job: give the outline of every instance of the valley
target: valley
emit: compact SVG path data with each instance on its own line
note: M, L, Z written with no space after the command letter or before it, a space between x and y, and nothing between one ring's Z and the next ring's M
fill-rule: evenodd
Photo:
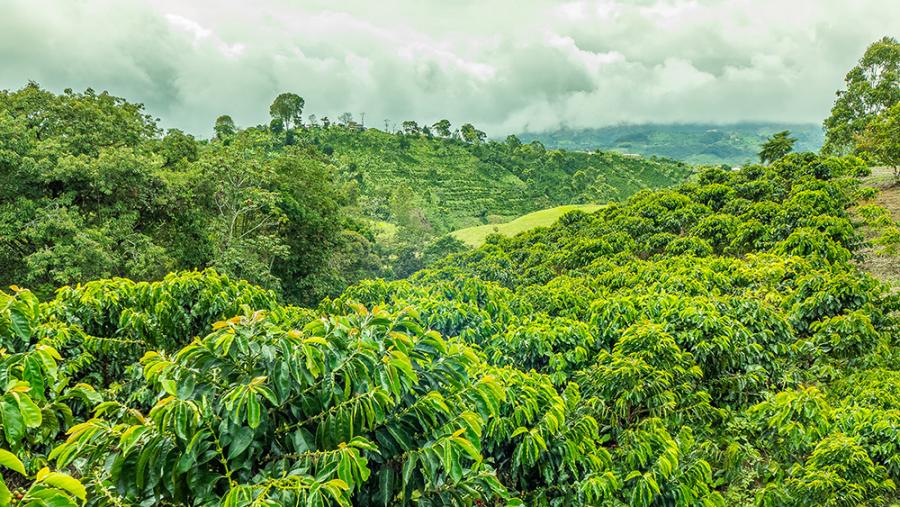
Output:
M65 4L13 2L0 15L4 76L17 84L0 91L0 507L752 507L892 507L900 500L900 41L876 35L900 9L889 5L820 3L799 13L777 2L499 3L494 15L481 4L369 3L140 3L112 6L85 0ZM593 128L517 135L528 126L575 123ZM646 118L650 112L673 123L606 126L613 118ZM757 117L796 120L729 123Z

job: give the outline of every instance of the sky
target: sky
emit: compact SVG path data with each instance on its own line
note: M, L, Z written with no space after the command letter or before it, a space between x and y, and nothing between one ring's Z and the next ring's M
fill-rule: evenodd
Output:
M469 121L495 137L506 133L638 123L770 121L819 123L827 116L844 76L870 43L886 35L900 38L900 0L442 0L244 0L0 0L0 89L19 89L31 79L52 90L95 88L139 102L167 128L176 127L207 138L217 115L229 113L240 127L268 122L268 106L279 92L290 91L305 97L307 114L335 117L347 111L370 126L385 128L409 119L430 123L445 117L456 125Z

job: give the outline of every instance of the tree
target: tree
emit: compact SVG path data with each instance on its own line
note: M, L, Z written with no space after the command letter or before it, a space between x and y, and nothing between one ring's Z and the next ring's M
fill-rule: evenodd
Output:
M468 123L463 125L460 129L460 134L462 138L465 142L474 144L478 144L482 143L486 139L486 135L484 132L476 129L472 124Z
M345 112L338 116L338 120L342 125L347 126L353 121L353 117L351 113L349 112Z
M443 119L432 125L434 132L439 136L445 138L451 136L451 124L447 119Z
M272 118L269 124L269 128L272 133L277 134L284 132L284 122L279 118Z
M419 132L419 128L417 122L411 120L407 120L402 122L401 126L404 133L408 135L412 135Z
M215 248L211 265L221 272L271 288L280 288L280 280L271 273L275 261L285 259L290 251L284 240L282 233L286 219L279 193L271 187L275 175L270 165L262 164L237 146L216 153L204 160L203 169L207 180L215 190L212 196L216 211L210 225L210 234Z
M284 127L287 130L302 124L302 112L305 102L303 98L293 93L282 93L276 97L270 107L270 114L272 118L281 120Z
M218 139L222 140L233 135L236 130L233 119L228 115L221 115L216 120L214 127L215 134Z
M182 160L193 162L197 161L199 157L197 144L193 136L186 134L178 129L169 129L160 146L160 152L164 158L166 167L174 165Z
M858 140L860 150L871 153L881 163L893 168L894 179L900 182L900 101L893 106L879 115L876 119L869 123Z
M900 43L892 37L885 37L870 45L857 65L849 71L845 78L846 88L837 92L837 98L831 112L831 116L824 121L825 137L824 154L846 154L854 149L857 137L862 133L868 123L882 112L900 101Z
M792 151L797 139L790 136L790 131L786 130L775 134L764 143L759 154L760 161L765 164L773 162L783 157Z

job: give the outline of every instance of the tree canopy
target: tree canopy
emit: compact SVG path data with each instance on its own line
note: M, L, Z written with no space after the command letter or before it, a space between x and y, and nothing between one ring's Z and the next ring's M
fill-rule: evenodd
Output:
M771 137L763 144L759 153L760 161L765 164L773 162L783 157L792 151L797 139L792 137L790 131L782 131L775 134Z
M297 94L286 92L277 96L272 103L269 110L272 119L280 122L284 129L289 130L294 127L302 124L302 113L305 103L304 99Z
M845 78L845 88L837 92L837 98L830 115L824 122L826 137L823 149L824 153L848 153L854 150L857 140L869 123L882 112L900 102L900 42L891 37L885 37L869 46L857 65L848 72Z

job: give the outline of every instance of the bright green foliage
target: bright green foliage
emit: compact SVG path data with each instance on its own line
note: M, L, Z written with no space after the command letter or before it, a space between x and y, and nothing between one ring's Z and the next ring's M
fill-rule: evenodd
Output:
M783 157L792 151L797 139L790 136L790 131L785 130L775 134L763 144L759 153L759 158L761 163L770 163Z
M470 141L425 135L391 134L373 128L361 132L337 126L319 127L297 131L297 143L308 143L330 149L341 176L357 185L360 193L360 205L364 213L373 218L395 221L394 211L389 198L397 188L404 186L414 189L421 215L435 232L447 233L460 228L484 224L483 217L512 219L534 211L574 203L603 203L626 198L638 190L670 186L681 182L690 172L690 167L672 160L627 157L614 153L595 153L548 150L538 143L519 145L477 139L477 133Z
M217 142L202 143L174 128L162 137L154 121L143 113L142 106L92 91L55 95L32 84L14 92L0 91L0 283L26 285L45 298L58 286L120 276L142 280L156 280L173 270L212 267L275 290L288 301L314 303L324 295L334 295L347 283L381 271L373 260L373 239L349 205L349 190L341 187L328 163L315 149L283 148L270 133L253 130L236 133L228 117L219 118Z
M867 124L866 128L859 138L858 143L858 150L871 153L878 162L892 168L895 180L900 181L900 98L897 103L884 111Z
M869 46L857 65L850 70L845 78L845 89L838 91L836 100L831 112L831 116L824 121L826 137L823 153L847 153L853 151L857 143L858 136L863 133L869 123L880 114L900 101L900 42L890 37L884 37Z
M22 493L28 505L363 506L539 506L887 505L897 502L900 477L900 383L896 331L900 298L851 263L863 241L847 212L861 197L857 178L867 170L861 159L799 153L736 171L709 168L678 188L642 191L590 214L574 210L554 224L509 238L490 236L482 247L450 254L403 281L362 281L313 309L284 306L278 294L300 302L331 291L355 272L331 256L351 233L367 233L339 211L352 199L330 181L329 161L311 146L328 139L336 159L373 151L371 143L394 143L398 136L346 128L289 129L283 142L266 129L250 129L201 146L195 162L185 138L173 132L168 143L144 132L144 141L85 150L72 132L70 152L13 151L19 142L44 143L26 115L4 112L3 123L13 134L0 140L19 159L3 168L21 170L39 184L32 195L2 210L8 228L21 216L38 217L28 238L56 241L59 251L15 242L26 256L4 256L6 275L40 282L43 295L54 281L167 269L192 255L243 281L211 271L180 271L149 283L114 277L61 287L43 303L27 289L0 293L0 462L4 470L0 501ZM550 188L563 181L603 181L604 155L567 154L512 142L436 140L410 125L405 138L411 158L428 151L476 158L481 167L542 181L515 188L545 191L548 201L574 190ZM391 179L391 216L404 223L398 237L427 239L426 186L398 185ZM66 108L107 107L108 98L57 96L30 87L4 102L20 108L37 99ZM175 207L182 197L207 202L182 230L158 216L154 198ZM144 233L143 258L118 254L120 230ZM644 185L626 173L622 197ZM424 249L403 262L407 271L426 258ZM434 243L434 252L453 252L458 244ZM127 206L111 196L135 192Z
M854 438L838 433L821 440L803 465L797 465L790 470L789 476L781 487L770 489L764 492L760 502L762 506L777 505L804 506L839 506L878 505L885 504L889 494L893 494L896 488L893 482L888 477L884 467L874 464L867 453Z
M314 321L302 332L283 330L261 312L215 324L213 333L170 356L150 351L141 360L147 380L164 393L145 419L138 419L114 406L98 407L98 417L72 429L68 442L51 455L62 467L87 451L96 458L87 465L102 487L115 488L133 501L155 500L182 503L203 499L212 504L241 505L254 502L348 505L351 494L364 504L385 505L404 498L431 497L449 503L480 484L488 491L503 489L484 468L479 439L488 416L496 412L504 391L489 375L476 376L478 357L462 345L446 342L434 333L425 333L403 314L370 313L361 307L356 314L327 321ZM111 470L105 468L113 442L121 442ZM379 471L378 482L368 480L373 471Z
M165 161L165 166L172 166L182 161L192 162L196 162L199 157L198 147L194 137L177 129L170 129L161 142L159 151Z
M427 326L477 345L494 365L546 373L559 392L579 392L574 409L600 422L599 434L612 465L585 474L578 489L597 496L574 499L562 491L500 481L534 504L573 505L612 502L639 505L693 505L725 502L812 505L842 501L841 491L856 491L850 502L878 505L896 497L898 439L891 425L897 421L896 384L889 358L897 357L891 337L899 301L882 286L847 263L861 241L845 210L858 196L855 177L866 172L860 159L791 154L768 167L750 166L736 173L710 169L677 190L639 193L624 204L609 206L591 215L576 212L563 216L557 225L508 238L493 237L480 249L451 256L406 282L368 282L349 289L340 300L323 306L323 310L339 308L341 300L418 307ZM852 439L864 455L834 453L843 435ZM846 393L857 384L839 380L852 372L867 383L854 393L892 393L884 396Z

